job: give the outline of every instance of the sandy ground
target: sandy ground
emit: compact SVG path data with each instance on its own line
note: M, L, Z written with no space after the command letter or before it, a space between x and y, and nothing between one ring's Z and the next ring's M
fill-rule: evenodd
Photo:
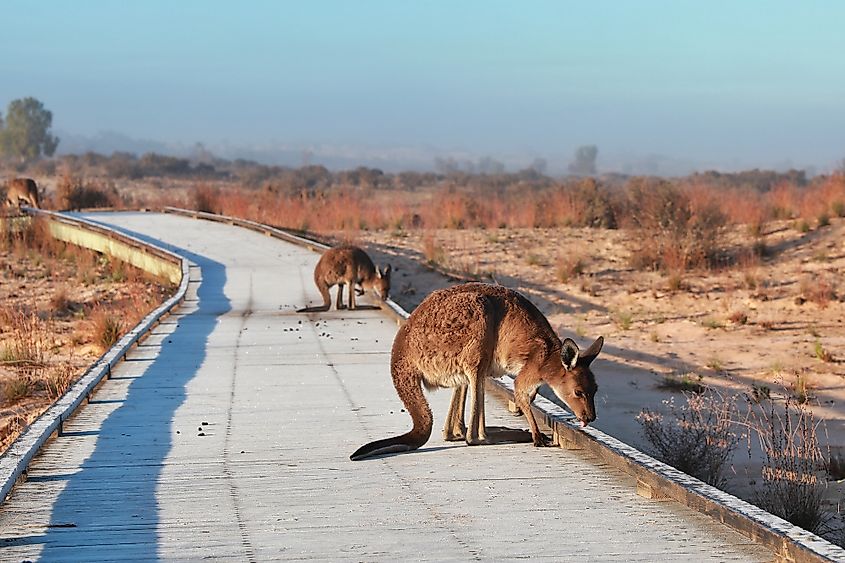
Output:
M644 408L661 409L672 395L682 401L681 392L660 388L665 377L685 375L725 394L750 393L753 386L770 389L772 396L794 395L798 374L807 380L814 412L825 420L822 430L834 453L845 447L845 282L839 281L845 262L845 220L833 219L830 225L802 233L789 222L770 224L765 232L766 258L717 271L689 272L682 277L680 288L664 274L635 271L628 266L631 249L630 233L622 230L575 229L477 230L448 230L429 232L360 233L354 241L365 246L377 262L394 264L392 298L410 310L432 291L458 281L438 272L463 272L465 276L496 282L522 291L544 312L562 337L570 336L584 348L600 334L607 340L603 352L593 367L599 384L596 427L630 444L649 450L636 417ZM734 475L727 487L738 493L753 481L760 471L741 445L734 458ZM556 272L558 262L580 258L583 271L563 282ZM728 235L737 247L753 241L740 230ZM436 264L428 264L422 249L435 250ZM813 294L830 285L829 300L815 298Z

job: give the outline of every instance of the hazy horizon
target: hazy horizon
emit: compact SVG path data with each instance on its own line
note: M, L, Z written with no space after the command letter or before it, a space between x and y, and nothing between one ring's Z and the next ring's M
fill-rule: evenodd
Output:
M219 2L70 3L13 1L4 3L5 28L0 37L0 112L13 99L34 95L54 114L53 130L63 139L58 151L104 141L186 150L200 142L225 158L258 154L260 160L286 164L337 162L380 164L386 169L431 167L436 156L472 160L489 155L513 170L545 157L552 172L564 170L578 145L599 146L598 171L677 173L683 169L808 168L827 172L845 156L845 61L845 34L841 33L845 4L826 2L641 2L637 3L487 2L258 2L237 6Z

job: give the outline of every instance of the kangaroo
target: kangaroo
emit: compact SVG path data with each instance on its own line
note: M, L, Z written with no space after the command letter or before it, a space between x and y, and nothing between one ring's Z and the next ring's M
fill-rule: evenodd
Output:
M8 181L7 185L6 202L8 207L20 207L22 201L30 207L40 208L38 189L34 180L27 178L17 178Z
M527 299L516 291L500 286L481 283L468 283L433 292L414 311L395 336L391 356L391 372L395 388L413 421L413 428L405 434L368 443L353 453L350 459L357 460L376 455L414 450L425 444L431 435L434 416L421 388L455 387L443 432L444 439L451 441L465 440L469 446L507 441L530 441L537 447L550 445L550 440L539 429L530 406L540 386L545 382L567 404L584 426L596 419L594 400L597 387L590 365L600 352L604 342L601 336L583 353L569 337L562 342L542 313ZM515 401L529 423L530 433L508 429L492 430L484 426L484 386L486 378L499 376L505 373L515 373ZM464 423L464 404L468 390L470 397L470 423L468 429Z
M306 308L310 311L326 311L330 309L331 303L329 290L334 284L338 286L336 306L339 311L342 307L344 284L348 287L349 292L348 305L351 310L356 309L356 284L360 285L364 290L372 290L383 300L388 298L390 287L391 266L387 265L382 269L375 266L369 256L360 248L353 246L343 246L330 249L323 254L315 267L314 280L325 302L322 307Z

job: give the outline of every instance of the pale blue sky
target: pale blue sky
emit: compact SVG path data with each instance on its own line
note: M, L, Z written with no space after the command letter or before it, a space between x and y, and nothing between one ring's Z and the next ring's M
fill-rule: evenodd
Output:
M499 157L510 162L542 155L554 162L568 157L579 144L597 144L603 169L656 154L694 163L730 166L816 165L822 170L845 156L845 3L837 1L526 1L318 1L286 2L142 1L6 1L0 8L0 110L13 98L34 95L54 112L54 129L70 134L93 135L104 130L161 142L302 147L318 144L371 150L404 148Z

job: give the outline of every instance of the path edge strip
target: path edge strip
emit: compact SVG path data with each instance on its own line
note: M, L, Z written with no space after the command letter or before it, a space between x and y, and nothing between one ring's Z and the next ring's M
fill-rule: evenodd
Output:
M75 383L19 436L0 457L0 504L5 502L18 481L25 477L30 463L44 445L54 436L61 433L63 424L89 399L99 385L109 377L114 367L123 360L130 349L144 339L158 325L160 321L185 300L190 277L188 260L176 254L157 246L84 219L49 211L28 209L31 214L61 225L83 230L102 244L92 248L108 253L111 247L110 243L114 243L146 257L153 256L160 260L169 262L179 268L181 275L176 293L151 312L126 334L85 371L79 380Z

